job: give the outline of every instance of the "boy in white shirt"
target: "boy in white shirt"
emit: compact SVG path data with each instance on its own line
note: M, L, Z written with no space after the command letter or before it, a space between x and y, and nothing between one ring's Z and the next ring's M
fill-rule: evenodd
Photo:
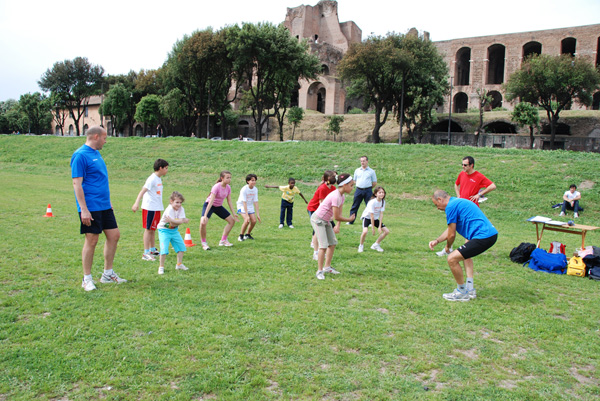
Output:
M164 265L166 260L166 256L169 252L169 244L171 244L177 254L177 259L176 270L189 270L182 262L183 255L186 250L185 243L178 230L179 225L189 223L189 219L186 218L184 209L182 204L185 200L181 193L174 191L170 197L170 204L165 211L157 227L160 243L160 262L158 273L160 275L164 274Z
M157 159L154 164L154 173L149 176L145 183L132 207L133 212L138 211L140 199L142 202L142 216L144 232L143 236L144 248L142 259L148 261L156 261L155 257L159 254L155 246L155 242L157 225L161 218L161 213L164 209L162 199L163 190L162 177L168 173L168 162L162 159Z
M258 190L256 187L257 176L254 174L248 174L246 177L247 184L240 190L240 194L236 205L238 214L241 214L244 220L238 240L240 242L248 239L253 240L251 233L257 221L261 222L258 203Z
M564 216L567 209L574 211L574 218L579 218L579 212L584 210L579 205L579 201L581 198L580 192L576 191L577 187L575 184L571 184L569 190L564 193L563 198L563 202L561 211L559 216Z

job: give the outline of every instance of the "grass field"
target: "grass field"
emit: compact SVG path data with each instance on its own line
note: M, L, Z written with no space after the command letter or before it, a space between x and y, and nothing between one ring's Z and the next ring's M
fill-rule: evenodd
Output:
M112 201L121 232L114 270L130 282L121 285L97 284L99 290L87 293L81 289L81 238L68 165L72 152L84 142L83 138L0 136L0 180L5 193L0 222L0 400L278 400L415 400L591 400L600 398L600 321L599 302L600 283L580 278L539 273L511 262L507 255L516 244L535 241L535 227L524 220L535 215L559 216L550 207L573 182L581 188L585 210L577 222L600 226L600 195L598 189L599 154L505 149L381 145L325 142L273 143L218 142L183 138L110 138L102 152L110 173ZM257 173L262 221L254 230L255 241L235 242L233 248L216 247L224 223L213 217L207 229L212 250L206 253L198 246L190 248L183 259L190 271L175 271L175 254L168 255L165 276L156 275L158 263L141 261L142 241L141 214L129 209L158 156L170 161L169 173L163 180L166 195L175 189L183 193L194 241L198 244L201 207L220 170L231 170L234 202L248 172ZM342 226L333 266L343 273L317 282L309 241L311 229L302 199L296 199L294 229L278 229L280 191L263 188L263 184L284 184L291 175L307 199L312 195L325 168L352 173L363 154L367 155L387 193L385 222L392 232L383 243L384 253L368 250L358 255L359 226ZM452 192L462 156L473 155L477 169L493 180L498 188L481 207L500 232L496 246L474 260L478 299L464 303L445 302L441 296L456 286L444 260L428 250L427 244L445 229L445 216L433 206L429 196L437 187ZM570 254L581 244L578 236L547 232L542 245L546 250L553 239L565 243ZM92 271L97 282L103 266L100 241ZM600 246L600 232L590 232L586 243ZM49 202L56 218L43 218ZM237 223L230 239L240 231Z

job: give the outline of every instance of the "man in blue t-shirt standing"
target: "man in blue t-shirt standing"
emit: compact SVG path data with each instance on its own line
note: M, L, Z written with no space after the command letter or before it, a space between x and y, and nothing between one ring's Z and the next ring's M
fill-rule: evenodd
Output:
M82 254L82 261L84 277L81 285L85 291L91 291L96 289L91 272L95 250L100 233L104 232L106 239L104 250L105 262L104 271L100 279L100 283L122 283L128 281L119 277L113 270L113 262L120 234L110 200L110 194L107 169L100 152L106 142L107 132L103 127L97 126L88 129L86 133L86 143L74 152L70 162L75 196L81 224L79 233L86 234Z
M446 192L438 189L433 195L432 200L439 210L445 211L448 228L435 240L429 242L429 248L433 251L435 246L446 241L445 251L449 253L447 261L457 283L457 288L451 293L443 294L444 299L451 301L467 301L476 298L476 291L473 285L473 278L474 270L472 258L484 252L493 246L497 240L498 232L477 205L469 200L452 197ZM456 250L450 252L451 247L455 240L457 232L468 241ZM467 283L465 284L463 273L463 269L460 264L462 260L467 276Z
M377 179L375 171L368 166L368 156L361 156L360 159L361 166L355 170L353 178L355 182L356 187L354 195L353 203L350 210L350 216L354 215L358 215L358 211L361 203L364 202L366 206L373 196L372 189L377 185ZM354 224L354 220L346 223L349 225Z

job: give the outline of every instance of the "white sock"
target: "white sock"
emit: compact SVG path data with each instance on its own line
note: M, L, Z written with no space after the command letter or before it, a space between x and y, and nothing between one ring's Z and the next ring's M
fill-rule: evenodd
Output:
M473 282L473 278L467 278L466 283L466 287L468 291L473 290L474 287Z
M109 276L113 274L113 269L109 269L111 270L104 270L104 275L105 273L108 277Z
M90 275L84 275L84 281L90 281L94 280L92 278L92 274L88 274Z

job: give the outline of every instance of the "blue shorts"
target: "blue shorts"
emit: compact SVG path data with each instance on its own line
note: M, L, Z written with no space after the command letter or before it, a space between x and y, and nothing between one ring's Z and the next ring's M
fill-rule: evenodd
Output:
M210 210L206 216L208 218L210 218L213 213L220 217L220 218L224 220L231 215L230 214L230 213L225 207L221 206L212 206ZM203 217L208 206L208 202L205 202L202 209L202 215Z
M80 234L92 233L93 234L101 234L105 230L118 228L113 209L106 209L108 210L90 212L93 220L91 220L91 225L87 226L81 223L80 228ZM79 212L80 223L81 221L81 212Z
M238 214L245 214L245 212L243 210L239 209L237 211ZM250 214L255 214L255 211L250 212L250 211L246 214L252 215Z
M169 255L169 244L171 244L176 252L185 252L186 248L185 244L178 230L179 229L158 229L158 233L160 244L160 255Z

